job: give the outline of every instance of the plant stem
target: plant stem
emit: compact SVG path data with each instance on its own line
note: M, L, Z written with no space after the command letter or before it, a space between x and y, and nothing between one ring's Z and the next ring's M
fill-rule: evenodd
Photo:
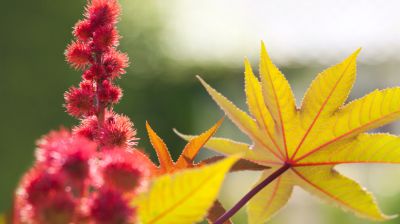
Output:
M291 164L286 163L280 168L273 173L263 181L256 186L252 189L240 200L233 207L218 218L214 224L222 224L231 217L235 214L253 197L260 191L269 184L285 172L291 167Z
M101 130L101 128L103 125L105 118L105 109L104 105L100 102L100 93L102 90L102 85L101 81L97 81L96 85L96 89L97 107L97 113L96 115L98 120L99 130Z
M100 93L102 90L102 80L100 79L101 80L96 80L96 111L97 109L96 114L98 122L99 129L100 131L102 127L104 122L105 116L105 107L100 101ZM101 63L101 59L102 53L96 53L94 57L95 64L99 64Z

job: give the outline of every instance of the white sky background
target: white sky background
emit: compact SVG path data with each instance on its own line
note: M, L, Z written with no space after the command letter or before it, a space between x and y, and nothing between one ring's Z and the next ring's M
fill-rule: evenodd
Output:
M264 40L275 61L279 64L318 62L324 64L328 64L335 59L348 55L359 47L364 48L360 57L361 62L376 63L388 60L400 59L400 1L390 0L383 1L339 0L332 1L310 0L300 1L290 0L175 0L160 2L160 9L167 15L165 35L165 41L172 56L180 60L202 61L206 62L216 60L223 62L232 62L247 56L251 58L258 56L260 40Z

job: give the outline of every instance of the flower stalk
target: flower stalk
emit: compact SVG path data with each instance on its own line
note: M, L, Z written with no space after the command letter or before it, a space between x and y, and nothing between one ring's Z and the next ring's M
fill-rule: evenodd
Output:
M263 181L257 185L252 189L235 204L231 209L226 212L216 220L214 224L222 224L226 221L228 220L235 214L253 197L260 191L265 187L271 183L277 178L287 171L291 166L291 164L287 163L284 164L284 165L269 176Z

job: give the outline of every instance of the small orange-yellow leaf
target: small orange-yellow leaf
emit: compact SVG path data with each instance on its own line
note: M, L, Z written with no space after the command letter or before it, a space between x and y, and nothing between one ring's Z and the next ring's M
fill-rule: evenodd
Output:
M222 123L224 119L222 118L211 128L205 132L196 137L192 138L187 145L186 145L176 163L176 167L178 168L182 168L189 167L193 165L193 160L200 150L215 133L219 127Z
M174 168L174 164L167 147L163 140L161 139L151 127L148 122L146 122L146 126L150 141L157 154L160 164L160 168L162 172L171 172Z

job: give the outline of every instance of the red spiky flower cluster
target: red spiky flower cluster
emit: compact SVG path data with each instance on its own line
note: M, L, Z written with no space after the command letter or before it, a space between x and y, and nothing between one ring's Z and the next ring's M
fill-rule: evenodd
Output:
M65 107L69 114L80 119L81 123L73 129L72 133L65 129L51 132L37 142L36 159L35 163L22 179L16 193L14 215L14 223L45 224L67 224L86 223L90 224L135 223L135 209L128 205L134 196L146 189L155 167L145 154L132 147L136 145L136 131L128 117L115 113L112 108L120 99L122 95L121 89L112 83L116 78L120 78L128 64L128 56L116 49L120 38L115 26L120 13L120 7L117 0L89 0L85 14L85 19L80 21L75 25L73 34L76 39L67 48L65 53L67 61L75 68L83 71L82 80L78 87L71 87L65 94Z

